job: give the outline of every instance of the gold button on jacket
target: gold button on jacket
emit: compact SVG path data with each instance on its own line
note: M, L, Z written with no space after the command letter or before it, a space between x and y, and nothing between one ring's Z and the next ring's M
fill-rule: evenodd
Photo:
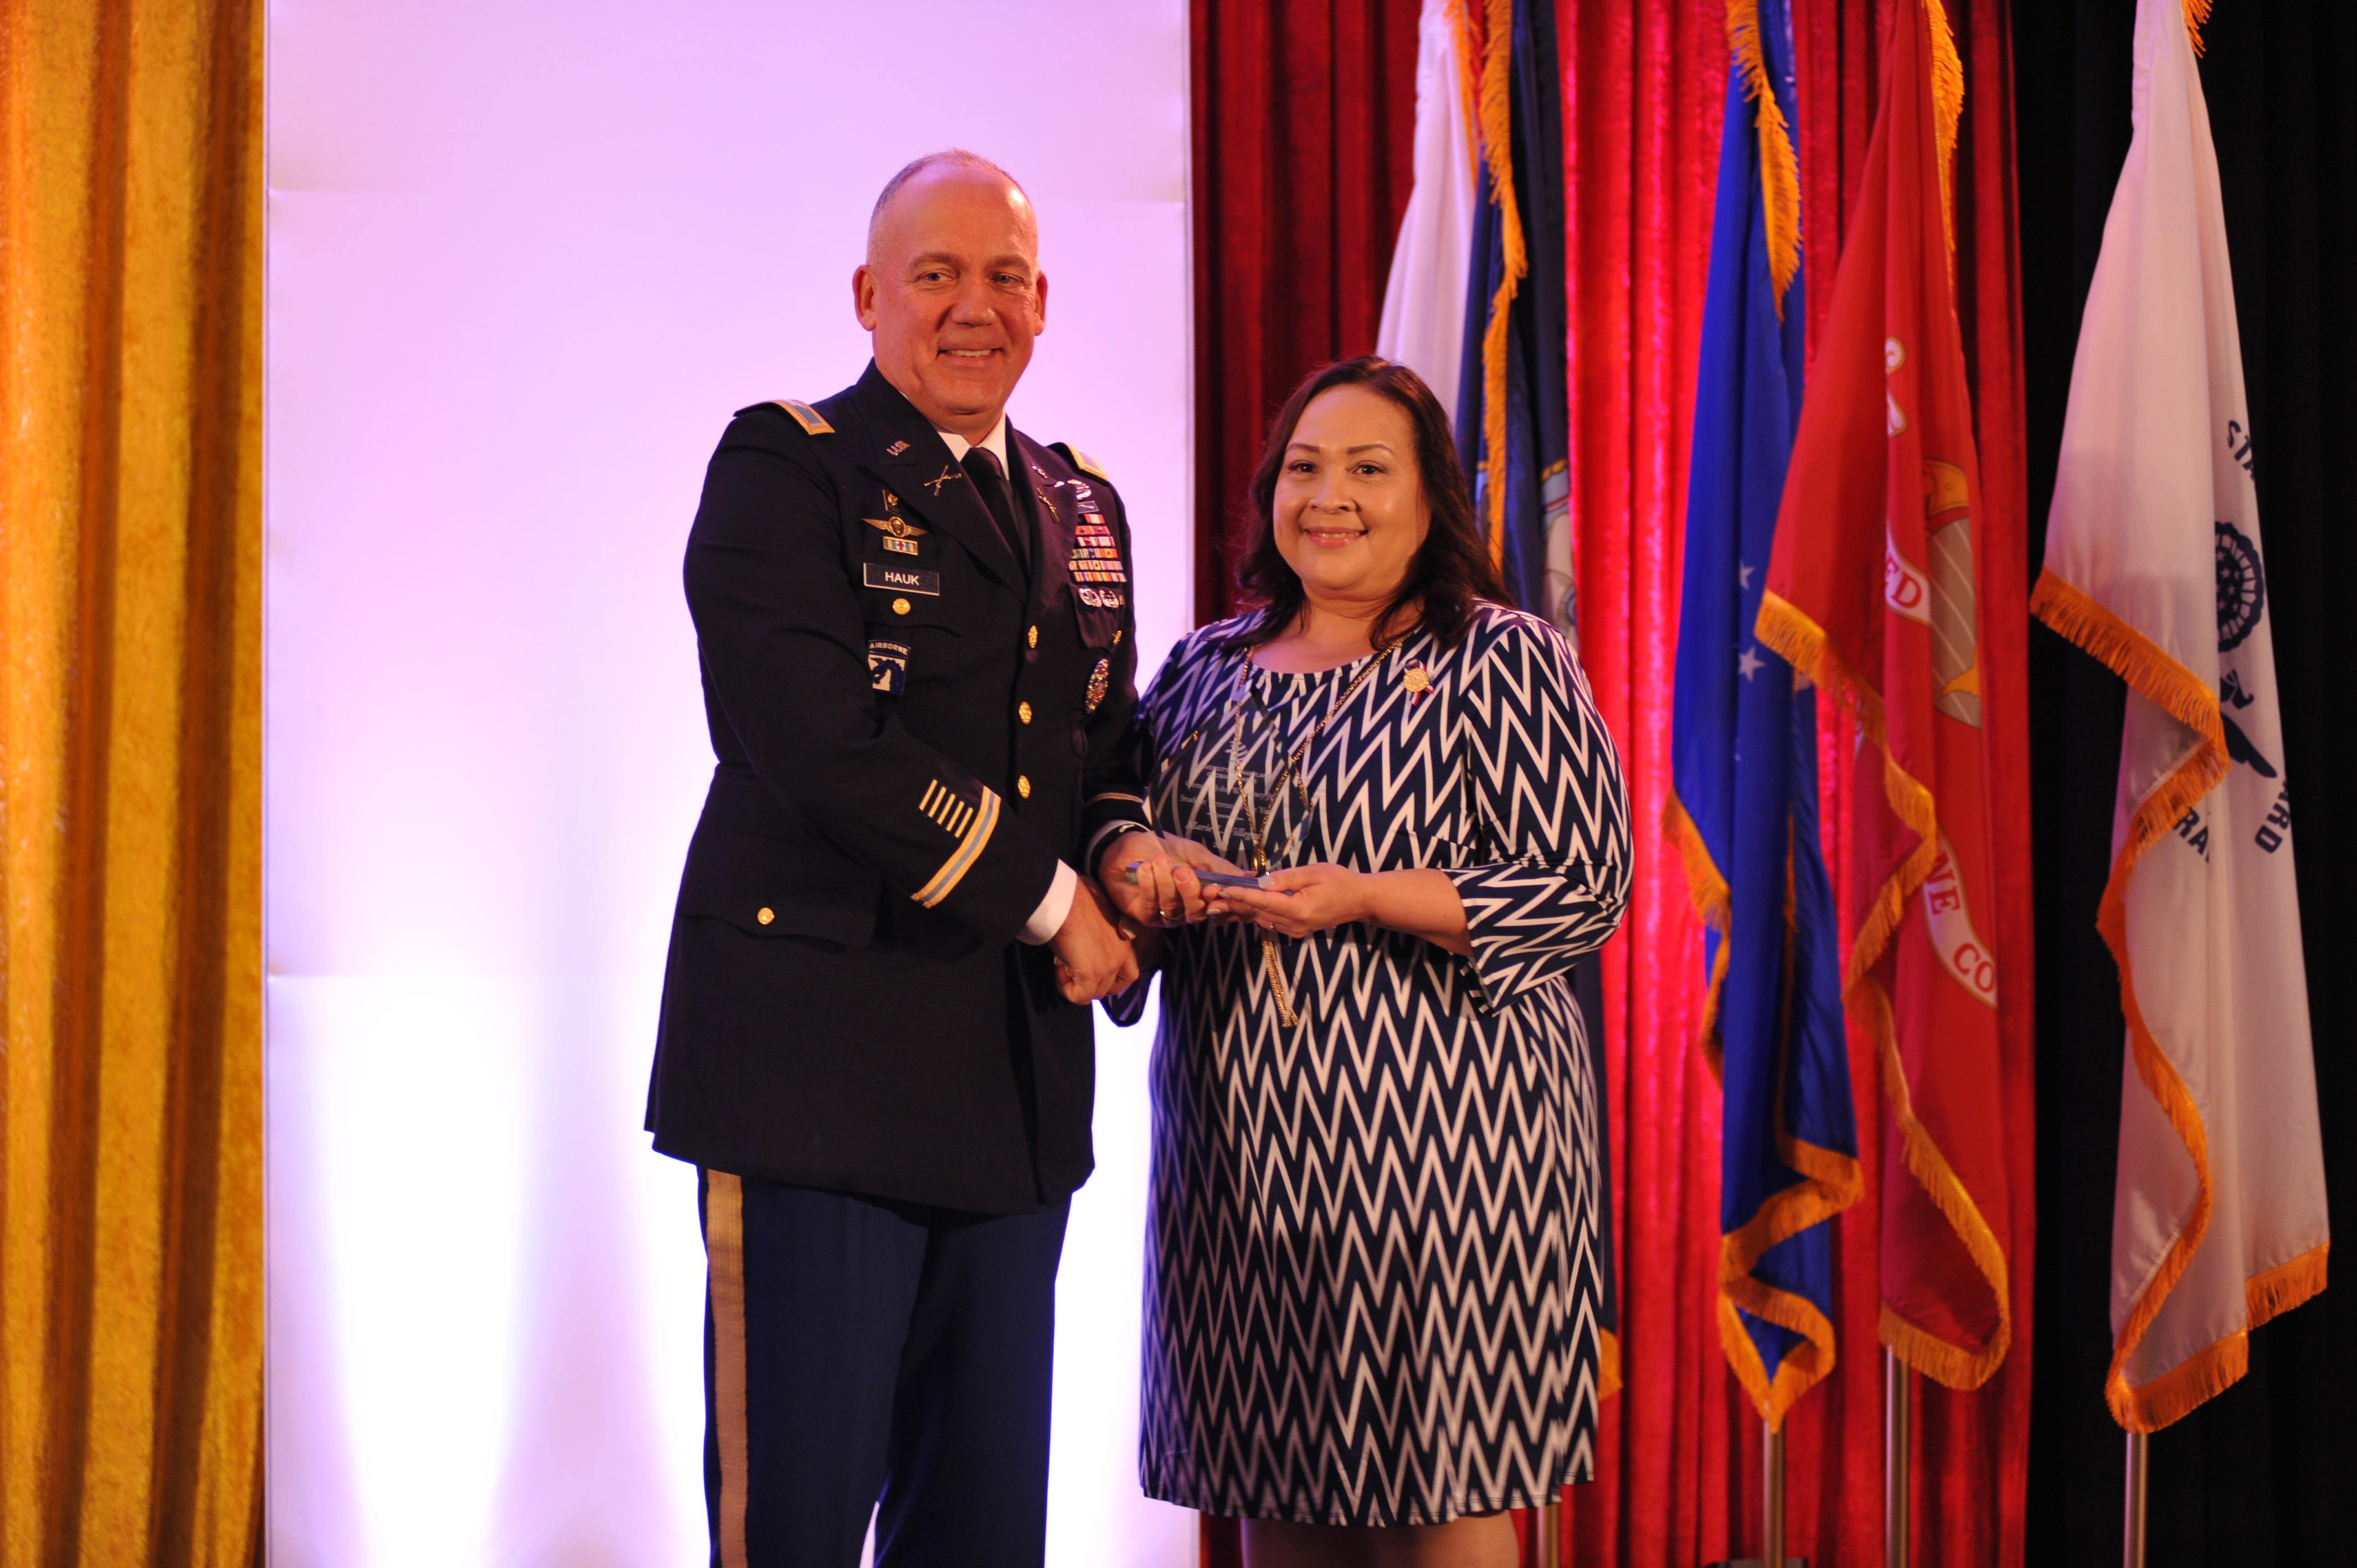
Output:
M1020 722L1025 725L1029 725L1033 718L1033 710L1028 701L1019 703L1017 712Z
M1017 783L1018 793L1021 797L1028 800L1033 791L1028 776L1019 775Z
M765 926L773 922L775 918L774 910L767 906L758 909L756 918L759 923Z

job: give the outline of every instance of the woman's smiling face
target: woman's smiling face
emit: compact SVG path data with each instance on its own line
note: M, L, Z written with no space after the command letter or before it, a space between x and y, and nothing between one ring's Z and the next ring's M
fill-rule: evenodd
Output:
M1292 434L1275 487L1273 509L1275 542L1312 600L1344 601L1364 611L1381 607L1397 592L1429 531L1431 521L1416 459L1415 425L1408 413L1384 395L1361 385L1330 387L1307 404Z

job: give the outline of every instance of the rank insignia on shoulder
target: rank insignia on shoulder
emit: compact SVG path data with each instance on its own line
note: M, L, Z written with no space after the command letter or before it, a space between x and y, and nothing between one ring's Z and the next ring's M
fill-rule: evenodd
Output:
M1100 659L1090 675L1085 695L1086 710L1092 714L1102 703L1109 691L1111 667L1110 659Z
M1099 479L1110 483L1110 476L1098 463L1076 446L1069 443L1057 443L1056 446L1075 467Z
M870 639L867 648L867 659L873 690L888 694L899 694L905 685L909 648L906 643L886 639Z
M885 456L897 456L908 450L910 444L905 440L897 440L885 449Z
M780 399L771 401L798 422L808 434L813 436L834 433L834 427L812 404L795 400Z

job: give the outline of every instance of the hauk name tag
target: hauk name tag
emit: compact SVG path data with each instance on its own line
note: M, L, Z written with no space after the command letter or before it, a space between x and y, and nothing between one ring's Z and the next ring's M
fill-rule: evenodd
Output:
M936 571L873 563L863 563L863 581L866 587L931 596L940 596L940 575Z

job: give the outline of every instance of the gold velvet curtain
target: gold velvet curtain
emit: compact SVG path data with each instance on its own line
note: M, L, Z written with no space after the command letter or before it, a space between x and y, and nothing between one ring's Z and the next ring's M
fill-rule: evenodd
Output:
M260 683L263 7L254 0L0 0L0 1568L248 1563L260 1560L263 1318L260 875Z

